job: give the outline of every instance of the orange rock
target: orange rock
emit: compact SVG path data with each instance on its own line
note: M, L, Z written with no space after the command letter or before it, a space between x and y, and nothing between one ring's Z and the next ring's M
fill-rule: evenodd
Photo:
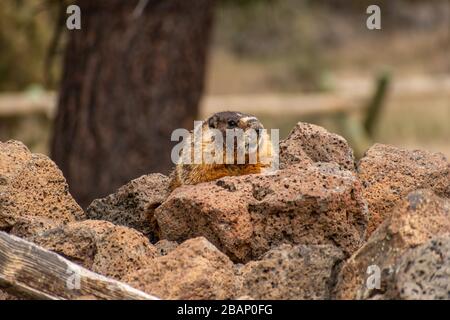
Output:
M93 271L119 280L125 275L151 265L153 260L157 255L157 250L149 241L145 236L133 229L121 226L117 226L107 221L87 220L86 221L70 223L64 226L59 227L27 239L45 248L55 252L84 267Z
M448 199L441 199L428 190L420 190L411 193L399 203L389 216L372 235L364 246L352 255L344 265L339 275L336 291L336 297L340 299L362 299L373 298L383 294L393 282L394 273L401 257L405 252L422 244L437 236L446 234L450 232L450 203ZM369 266L377 266L381 273L381 286L380 290L371 289L366 286L367 271Z
M46 156L39 154L32 154L22 143L15 141L9 141L4 143L0 142L0 229L10 231L18 224L34 224L33 232L40 230L45 230L47 225L52 226L85 219L85 215L83 211L70 194L68 186L62 173L54 163ZM26 231L22 225L21 236L25 235Z
M126 275L122 280L136 288L164 299L231 299L236 295L237 283L232 263L227 256L222 253L204 238L200 237L188 240L181 244L175 249L164 256L159 257L152 262L148 267L131 274Z
M372 233L385 219L389 217L391 210L410 192L419 189L431 189L437 194L443 197L450 197L450 164L443 154L417 150L412 151L381 144L376 144L367 151L365 155L360 161L358 165L358 176L363 186L363 193L368 203L371 216L368 228L368 236Z
M337 246L348 255L360 247L363 241L367 220L367 205L362 197L360 184L352 172L339 169L338 164L326 163L320 163L306 168L292 168L278 171L272 175L251 175L235 177L227 177L211 182L190 186L184 186L176 189L162 205L154 211L163 238L180 242L193 237L204 236L236 262L245 262L257 258L270 249L283 243L294 244L332 244Z

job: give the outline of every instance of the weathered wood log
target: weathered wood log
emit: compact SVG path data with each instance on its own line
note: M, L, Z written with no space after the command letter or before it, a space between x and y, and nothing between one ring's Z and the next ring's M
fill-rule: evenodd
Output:
M8 234L0 231L0 288L14 295L34 299L50 299L54 300L67 299L89 299L140 300L157 300L157 298L133 288L126 284L92 272L66 259L59 255L20 238Z

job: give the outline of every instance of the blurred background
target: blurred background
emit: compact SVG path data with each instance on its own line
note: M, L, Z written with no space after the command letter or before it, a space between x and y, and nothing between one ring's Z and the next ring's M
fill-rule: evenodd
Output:
M198 0L74 1L52 0L3 0L0 6L0 140L16 139L25 143L32 151L48 154L60 167L68 180L71 191L83 207L94 198L104 196L131 179L150 172L168 173L173 165L170 161L170 132L179 127L192 128L194 119L201 119L217 111L230 110L253 113L269 128L280 128L280 137L284 139L298 120L316 123L342 135L351 143L357 157L361 157L366 149L375 142L441 152L450 157L450 2L446 0L328 0ZM81 7L81 30L67 30L67 8L72 3ZM381 9L381 30L368 30L366 7L376 3Z

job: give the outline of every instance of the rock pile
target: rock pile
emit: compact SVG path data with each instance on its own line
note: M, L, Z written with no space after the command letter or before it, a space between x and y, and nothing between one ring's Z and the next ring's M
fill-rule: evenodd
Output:
M315 125L299 123L280 145L280 170L273 173L221 178L215 181L177 188L171 194L168 190L168 178L160 174L150 174L133 180L105 198L94 200L84 213L71 196L62 173L48 157L30 153L22 143L11 141L0 144L0 230L25 238L95 272L125 282L138 289L166 299L450 299L450 165L443 155L416 150L410 151L379 144L373 145L356 165L352 150L343 138ZM368 270L379 271L379 286L370 287ZM10 295L0 290L0 299L15 299Z

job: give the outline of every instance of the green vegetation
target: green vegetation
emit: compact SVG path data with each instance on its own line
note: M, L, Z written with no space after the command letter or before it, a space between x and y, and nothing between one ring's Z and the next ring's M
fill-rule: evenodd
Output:
M54 1L30 0L3 0L0 9L0 91L15 91L25 89L34 84L44 85L46 74L45 66L47 51L52 35L54 23L55 9ZM55 78L59 67L59 63L54 63L54 67L50 71L51 78Z

